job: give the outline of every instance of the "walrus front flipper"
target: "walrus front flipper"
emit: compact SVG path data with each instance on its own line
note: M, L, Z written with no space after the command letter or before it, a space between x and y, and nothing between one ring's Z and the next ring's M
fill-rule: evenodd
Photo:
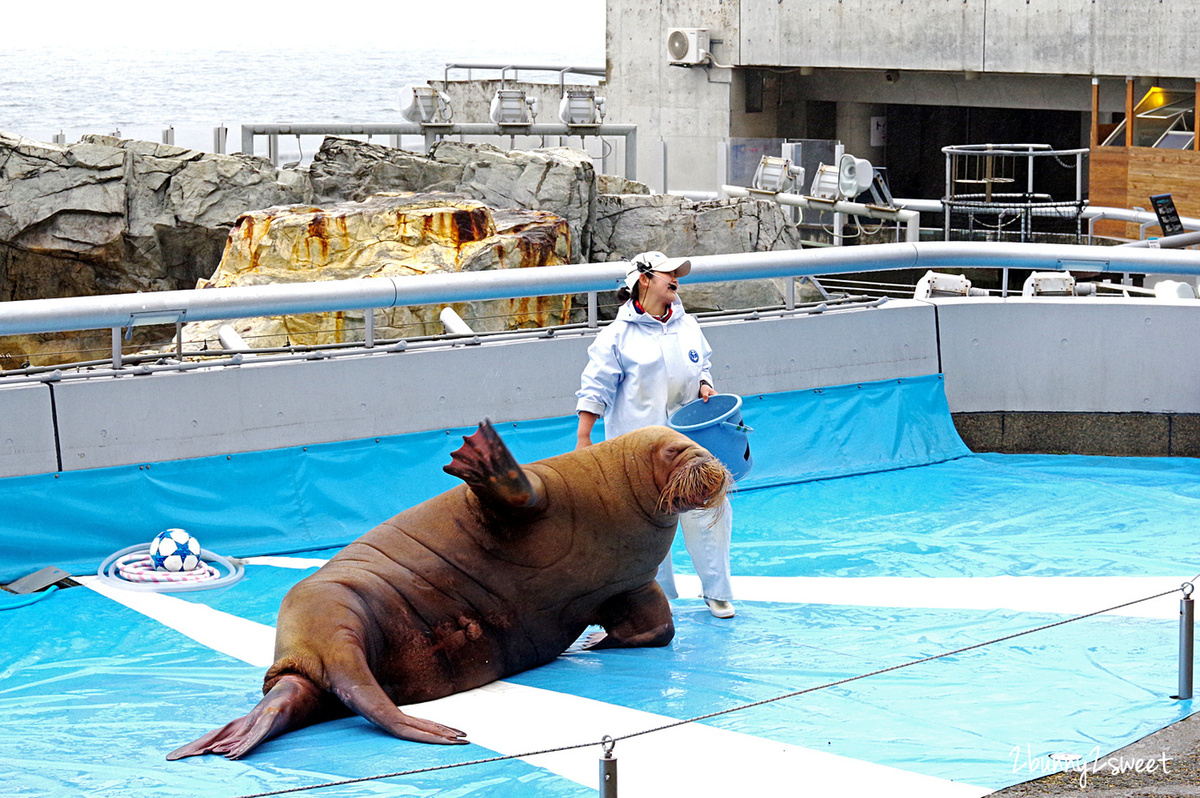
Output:
M231 760L239 759L259 744L283 733L309 724L320 707L321 690L305 677L289 675L281 678L248 715L233 721L168 754L166 760L176 760L187 757L211 753L220 754Z
M623 647L656 647L668 645L675 634L669 602L656 582L651 582L644 587L614 596L600 606L596 620L606 631L592 635L582 648L589 650Z
M544 500L540 480L526 472L517 462L489 421L484 420L473 435L463 437L463 446L451 454L452 462L443 467L443 471L464 480L481 500L517 508L534 508Z

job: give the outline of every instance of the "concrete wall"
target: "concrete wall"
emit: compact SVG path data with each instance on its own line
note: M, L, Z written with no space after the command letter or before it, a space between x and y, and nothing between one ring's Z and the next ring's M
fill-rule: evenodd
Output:
M718 146L726 137L781 138L841 138L852 152L887 167L887 160L848 145L861 134L864 105L903 105L995 108L1090 113L1092 76L1100 78L1102 116L1124 112L1124 78L1135 77L1138 97L1151 85L1190 89L1200 72L1193 45L1200 40L1200 16L1189 3L1140 0L1119 3L1090 0L972 0L929 2L894 0L670 0L653 5L636 0L607 0L608 88L612 121L638 125L641 178L657 190L717 190ZM705 27L718 42L713 48L716 63L734 67L669 67L665 47L667 30L673 27ZM750 70L765 75L763 112L745 113L745 88ZM981 143L960 130L953 139L926 142L931 153L948 144ZM1087 146L1087 127L1082 125L1075 140L1054 146ZM838 103L835 110L813 110L808 103ZM820 115L838 118L836 124L825 124ZM911 148L898 157L912 159Z
M1190 3L1131 0L1119 3L1088 0L965 0L961 2L904 2L898 0L741 0L741 63L848 68L1117 76L1144 75L1196 77L1194 45L1200 35L1200 17ZM623 4L629 0L610 0L610 7Z
M1190 353L1190 342L1200 339L1200 303L1145 300L974 298L932 302L891 300L882 306L750 321L716 321L705 324L718 389L745 395L922 375L943 371L948 402L969 445L987 450L1200 455L1200 362ZM252 357L242 366L0 387L0 476L43 473L72 470L213 455L473 425L486 416L497 422L571 415L579 377L593 333L584 331L508 342L254 365Z
M669 27L704 27L720 42L713 45L713 53L720 63L739 63L738 0L673 0L659 4L609 0L607 11L607 92L609 120L615 123L629 123L638 125L639 179L661 193L664 189L663 174L667 174L667 189L715 189L717 146L730 135L731 70L671 66L665 53ZM663 164L663 141L667 142L665 171Z
M1200 456L1200 371L1189 345L1200 333L1200 320L1195 301L1170 303L1151 301L1113 302L1096 299L1019 298L982 302L952 299L938 301L939 342L948 401L963 439L974 451L1025 452L1066 452L1097 455Z
M60 449L63 471L231 453L472 425L487 417L496 422L571 415L591 333L565 333L556 336L437 349L254 365L252 359L237 367L77 380L0 389L0 445L0 476L56 471ZM778 391L930 373L937 370L933 308L922 303L895 302L883 308L752 322L725 321L707 326L718 387L741 393Z
M998 411L1156 413L1200 413L1200 368L1189 343L1200 339L1200 302L1112 301L1105 299L1041 297L979 300L973 299L947 299L937 301L940 348L948 401L954 412Z
M54 415L51 390L48 386L33 384L0 389L0 477L57 471L58 467Z

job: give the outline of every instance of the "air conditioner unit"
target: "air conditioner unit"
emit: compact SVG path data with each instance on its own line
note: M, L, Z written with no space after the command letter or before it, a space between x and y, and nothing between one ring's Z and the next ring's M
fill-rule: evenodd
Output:
M701 28L673 28L668 30L667 45L667 52L670 63L677 65L694 65L706 63L710 57L709 52L710 43L708 30Z

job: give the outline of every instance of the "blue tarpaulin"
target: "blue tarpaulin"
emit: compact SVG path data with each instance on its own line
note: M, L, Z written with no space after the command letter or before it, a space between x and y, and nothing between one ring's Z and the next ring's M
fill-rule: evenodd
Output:
M737 756L716 757L708 742L681 744L663 759L672 730L617 743L623 797L720 783L727 777L753 791L764 760L784 751L798 789L834 777L842 794L978 795L1064 767L1064 755L1097 758L1186 716L1194 702L1174 700L1177 620L1168 612L1108 613L898 670L889 668L1071 618L1069 598L1093 611L1169 589L1200 569L1191 521L1200 505L1200 465L1190 459L972 455L957 437L937 376L742 398L756 467L733 494L735 619L715 620L685 588L691 564L679 540L672 555L685 598L674 602L677 638L663 649L566 653L548 666L516 676L496 690L425 710L424 715L454 725L460 713L474 746L440 747L397 741L356 717L320 724L269 742L238 763L211 756L165 763L167 751L249 710L258 699L264 666L198 640L195 624L240 626L269 639L282 594L312 568L250 563L237 585L127 606L94 589L72 587L24 608L0 612L0 768L11 795L236 796L448 764L587 741L587 714L595 712L603 729L693 718L881 670L885 673L692 723ZM231 557L298 552L318 560L402 508L456 484L440 470L467 429L392 438L0 481L0 563L5 581L51 563L85 574L104 556L169 526L188 527L209 549ZM582 796L595 794L597 749L586 752L582 777L552 758L515 759L346 786L312 795ZM501 426L499 431L522 462L553 455L574 445L573 417ZM1009 591L990 604L997 583Z

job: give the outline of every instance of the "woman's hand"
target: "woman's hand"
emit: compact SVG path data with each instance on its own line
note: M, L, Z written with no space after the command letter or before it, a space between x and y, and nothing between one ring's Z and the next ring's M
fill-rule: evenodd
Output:
M710 397L718 393L713 387L706 382L700 382L699 395L703 401L707 402Z
M576 450L584 448L592 445L591 436L592 430L595 424L601 417L588 411L578 411L578 421Z

